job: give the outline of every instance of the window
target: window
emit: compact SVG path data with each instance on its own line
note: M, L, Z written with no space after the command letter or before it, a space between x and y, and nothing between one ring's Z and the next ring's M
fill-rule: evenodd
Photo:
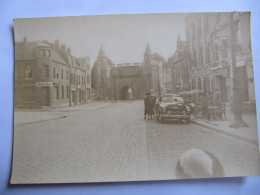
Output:
M196 36L195 29L195 25L196 24L192 23L192 39L195 40Z
M221 49L222 53L222 59L224 59L228 57L227 43L224 39L222 42L222 51Z
M56 78L56 71L54 66L53 71L53 78Z
M68 99L69 97L69 86L66 87L66 93Z
M47 65L43 65L43 78L49 78L49 66Z
M64 86L61 86L61 89L62 99L64 99Z
M84 91L82 91L82 100L86 99L84 97Z
M40 56L43 57L44 55L44 49L40 49Z
M206 52L206 64L209 64L210 62L210 57L211 59L210 52L210 45L208 42Z
M200 64L198 65L202 66L203 64L203 51L202 47L200 47L199 58L200 63L199 61Z
M221 15L218 13L217 12L216 19L216 24L220 24L221 19Z
M205 27L205 31L208 32L209 30L209 16L207 15L205 15L204 22Z
M31 65L27 65L25 69L25 78L32 78L32 69Z
M201 36L201 19L202 18L198 17L198 36Z
M219 50L218 45L215 44L214 49L214 55L215 61L218 61L219 59L219 55L218 54Z
M240 21L239 21L235 23L235 34L236 34L235 38L235 42L237 47L240 47L241 43L241 30Z
M59 98L59 89L56 85L56 87L54 87L54 96L57 101Z
M67 69L66 72L66 80L69 80L69 73Z
M63 68L61 71L61 79L63 79Z
M87 84L91 83L90 82L90 79L88 74L87 76Z

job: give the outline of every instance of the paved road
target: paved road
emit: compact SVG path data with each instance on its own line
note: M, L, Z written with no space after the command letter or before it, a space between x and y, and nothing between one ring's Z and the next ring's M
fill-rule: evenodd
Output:
M138 180L161 179L174 179L175 175L174 171L176 166L177 161L182 153L187 150L194 147L208 150L216 155L222 163L227 175L231 176L250 175L259 175L259 154L258 147L235 139L197 126L170 122L165 124L161 124L155 121L145 121L143 118L143 101L125 102L121 101L113 104L102 109L91 111L82 111L68 112L66 118L41 122L32 124L21 125L15 126L14 137L13 173L12 178L13 183L87 182L106 181L121 181Z

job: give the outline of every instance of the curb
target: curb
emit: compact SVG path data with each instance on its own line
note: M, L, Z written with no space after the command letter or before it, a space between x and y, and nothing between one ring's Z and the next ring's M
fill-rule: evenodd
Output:
M20 111L24 112L23 111L27 112L25 111L36 112L65 112L80 111L89 111L98 110L111 105L112 104L107 104L109 105L105 105L105 106L87 109L82 109L78 110L80 109L68 110L64 110L48 109L23 109L13 110L18 112Z
M29 122L24 123L14 124L14 128L16 126L26 125L31 124L35 124L40 122L44 122L54 120L63 119L61 118L65 118L68 116L63 116L61 117L54 118L43 120L41 120Z
M104 106L93 108L87 109L75 110L77 109L73 110L53 110L51 111L58 112L66 112L81 111L91 111L98 110L109 106L112 104L109 104Z
M233 138L238 139L241 141L243 141L256 146L259 147L258 141L253 140L249 138L242 137L242 136L227 132L221 130L217 128L215 128L211 126L204 124L201 123L196 121L191 121L192 124L203 127L216 132L219 133L229 136Z

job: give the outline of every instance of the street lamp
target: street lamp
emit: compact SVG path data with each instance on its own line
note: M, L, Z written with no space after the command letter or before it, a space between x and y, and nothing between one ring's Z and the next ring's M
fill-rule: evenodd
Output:
M230 127L235 128L244 127L248 127L248 126L242 119L242 115L241 98L239 82L238 69L237 71L236 62L235 43L234 20L233 22L233 13L230 13L230 36L231 56L232 60L231 65L231 77L232 85L231 83L232 88L232 92L233 92L232 96L233 102L232 106L233 108L234 120L230 125Z

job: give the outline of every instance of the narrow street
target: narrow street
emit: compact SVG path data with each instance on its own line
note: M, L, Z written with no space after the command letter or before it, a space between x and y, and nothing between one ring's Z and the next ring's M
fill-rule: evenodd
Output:
M260 174L254 170L260 170L259 150L257 146L232 138L192 124L188 124L177 122L168 122L161 124L155 120L149 121L143 119L143 101L119 101L101 109L88 111L74 111L66 112L67 117L35 123L16 125L14 133L13 178L17 178L12 182L39 183L48 183L57 181L64 182L81 182L122 181L158 179L175 179L175 168L178 160L183 152L189 149L194 148L204 149L215 154L217 158L221 161L227 176L258 175Z

